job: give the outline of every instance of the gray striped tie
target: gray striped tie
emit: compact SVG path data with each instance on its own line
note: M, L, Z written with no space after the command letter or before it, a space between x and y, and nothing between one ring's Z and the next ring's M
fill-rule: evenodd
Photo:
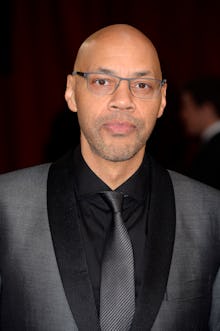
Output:
M100 323L102 331L127 331L130 329L135 309L135 296L134 273L134 266L132 245L126 228L123 222L121 212L121 208L123 200L123 196L121 193L114 191L109 191L105 192L101 192L104 198L111 207L113 211L113 216L114 222L110 236L106 244L102 265L100 296Z

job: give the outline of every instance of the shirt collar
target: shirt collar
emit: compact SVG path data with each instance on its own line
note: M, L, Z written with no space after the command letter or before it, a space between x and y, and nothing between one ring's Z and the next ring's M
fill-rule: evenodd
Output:
M95 194L101 191L111 190L89 167L84 160L81 153L80 146L74 152L74 159L73 157L74 166L75 180L77 189L79 196L90 195ZM150 175L150 163L148 154L145 154L142 164L139 168L132 176L115 190L121 192L126 196L128 196L140 201L144 200L146 196L147 191L147 187L149 187Z

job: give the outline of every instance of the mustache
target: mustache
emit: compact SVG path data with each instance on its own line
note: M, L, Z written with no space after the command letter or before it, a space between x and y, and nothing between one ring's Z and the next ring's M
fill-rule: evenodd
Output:
M101 117L99 117L96 122L96 125L101 126L109 122L115 121L122 122L127 122L134 126L138 128L143 127L144 124L142 120L136 118L127 113L114 113Z

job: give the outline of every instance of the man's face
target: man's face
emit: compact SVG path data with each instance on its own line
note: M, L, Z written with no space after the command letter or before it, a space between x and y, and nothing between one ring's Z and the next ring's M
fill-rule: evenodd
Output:
M162 115L165 104L165 93L166 87L164 86L156 98L152 99L141 99L133 96L129 89L127 81L121 81L119 86L113 94L109 95L96 95L88 90L86 79L78 76L72 78L74 81L74 98L81 130L81 147L83 155L95 155L104 159L115 162L128 160L144 149L146 142L152 131L157 118ZM133 43L128 37L123 39L115 37L110 41L106 38L89 44L78 64L77 71L92 72L108 71L115 75L126 78L142 76L142 78L161 78L160 73L159 64L151 45L145 43L137 38L136 43Z

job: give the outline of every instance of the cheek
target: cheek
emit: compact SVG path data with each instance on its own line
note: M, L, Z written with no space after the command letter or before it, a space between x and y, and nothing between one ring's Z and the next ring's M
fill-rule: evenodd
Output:
M82 108L80 108L77 113L79 125L81 129L83 129L88 126L90 126L91 119L88 111L86 111Z
M152 116L152 113L151 116L148 117L145 122L146 123L145 125L148 131L151 132L154 128L156 124L158 116L157 118L157 115Z
M163 109L160 102L155 102L147 105L143 105L145 106L141 108L142 110L140 115L146 123L148 125L152 124L151 125L155 123L159 117L161 117L163 113Z
M94 104L93 103L85 94L85 97L76 97L77 112L78 120L80 125L84 123L86 123L90 121L90 118L93 113L93 108L90 106Z
M78 109L77 113L79 125L82 131L91 131L95 128L98 116L96 107L94 107L94 103L91 103L91 105L88 104L84 102L83 102L78 105ZM91 106L92 105L92 108Z
M102 110L105 103L105 99L104 101L103 98L97 97L92 94L88 92L86 93L82 93L76 94L76 99L75 97L78 112L80 113L80 117L89 117L89 116L94 118L103 111Z

